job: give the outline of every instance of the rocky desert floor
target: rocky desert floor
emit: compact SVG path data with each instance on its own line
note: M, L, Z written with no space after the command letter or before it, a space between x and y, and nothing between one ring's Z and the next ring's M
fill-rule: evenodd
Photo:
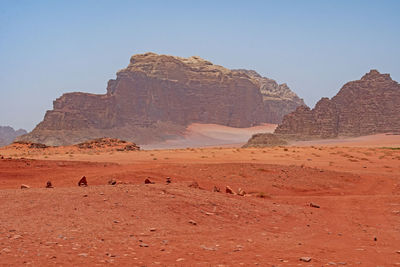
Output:
M400 136L380 135L360 142L306 143L286 147L254 148L221 147L139 151L81 150L75 147L29 149L23 146L11 146L0 149L0 224L0 265L64 266L97 265L135 266L395 266L400 264ZM240 188L247 193L243 196L225 193L226 185L236 192ZM89 187L78 187L77 183L82 176L87 176ZM51 181L55 188L45 188L46 181ZM145 179L149 179L155 184L144 184ZM108 185L109 180L117 181L115 185ZM29 185L27 189L20 189L22 184ZM221 188L220 192L214 192L213 187ZM171 183L166 183L166 177L171 177Z

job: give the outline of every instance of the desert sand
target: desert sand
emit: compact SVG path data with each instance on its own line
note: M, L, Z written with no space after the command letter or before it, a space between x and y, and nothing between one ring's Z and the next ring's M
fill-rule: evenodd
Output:
M246 143L252 135L260 132L267 133L272 133L278 125L274 124L264 124L257 126L245 128L238 128L212 124L207 124L193 123L188 126L184 135L180 138L164 141L166 142L155 143L141 146L142 148L147 150L152 149L156 149L198 147L222 146L239 147Z
M400 264L400 137L395 135L381 135L333 143L305 143L283 147L260 148L216 147L135 151L116 151L110 148L86 150L70 147L29 149L22 145L0 148L0 218L0 266L29 264L35 266L61 265L65 266L114 264L118 266L333 266L337 265L360 266L395 266ZM224 193L227 185L236 192L240 188L246 192L245 196ZM82 176L87 176L89 187L78 187L77 183ZM45 188L46 181L51 181L55 188ZM29 185L29 189L19 189L22 184ZM149 179L155 184L144 184L145 179ZM116 180L116 185L109 185L108 180ZM166 177L171 177L171 184L166 183ZM213 187L221 188L220 192L214 192Z

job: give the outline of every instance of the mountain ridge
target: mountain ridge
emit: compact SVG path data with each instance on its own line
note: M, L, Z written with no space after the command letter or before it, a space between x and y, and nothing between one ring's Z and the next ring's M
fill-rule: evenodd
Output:
M27 134L27 131L23 129L14 130L12 127L8 126L0 126L0 147L3 146L5 146L13 142L13 140L19 136L26 134Z
M299 107L293 112L285 116L281 124L276 129L274 133L297 139L330 138L334 138L340 136L359 136L379 133L396 132L400 132L400 87L399 83L391 79L390 74L382 74L378 71L374 69L367 73L359 80L351 81L345 84L334 97L330 99L325 97L321 98L317 103L313 109L303 106Z

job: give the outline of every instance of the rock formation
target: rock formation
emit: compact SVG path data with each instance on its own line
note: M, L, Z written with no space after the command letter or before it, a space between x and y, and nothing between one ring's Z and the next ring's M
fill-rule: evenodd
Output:
M253 70L238 69L233 71L241 72L247 74L250 78L260 89L263 99L266 117L266 120L271 123L280 123L285 115L290 113L300 106L305 105L303 99L299 98L294 92L290 90L286 83L278 84L275 80L263 77Z
M282 123L278 126L274 133L292 138L301 139L324 138L333 138L339 136L359 136L379 133L396 132L400 132L400 84L392 80L389 74L381 74L376 70L372 70L359 80L346 83L337 94L332 99L322 98L312 110L304 106L297 108L297 110L285 116Z
M27 133L25 130L21 129L20 129L16 131L11 127L7 126L0 126L0 146L5 146L13 142L14 139L19 136L23 135Z
M139 148L135 143L128 142L123 140L121 140L114 138L97 138L99 139L90 140L80 143L74 146L80 149L97 149L104 150L108 148L114 148L118 151L136 151L140 150L140 146Z
M136 142L142 144L169 139L183 134L186 126L192 123L208 123L219 124L234 127L249 127L270 121L263 100L261 90L262 82L258 82L243 71L233 71L217 65L198 57L183 58L151 53L132 56L128 67L117 72L117 78L108 82L107 93L103 95L98 95L86 93L67 93L53 102L53 110L47 111L43 121L30 133L18 139L51 145L68 145L106 136ZM275 118L283 113L276 112Z
M288 145L287 141L283 139L277 135L270 133L257 133L259 134L254 134L249 140L243 147L243 148L254 147L271 147L275 146Z

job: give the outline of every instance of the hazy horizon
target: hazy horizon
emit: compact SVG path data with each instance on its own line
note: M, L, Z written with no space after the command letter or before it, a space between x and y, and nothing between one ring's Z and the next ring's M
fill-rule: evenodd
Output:
M372 68L384 73L390 73L394 80L400 81L400 33L400 2L396 1L239 1L204 1L195 3L180 1L87 1L81 2L57 1L3 1L0 13L0 78L1 84L0 125L30 130L43 119L45 111L52 108L52 101L67 92L80 91L100 94L106 92L107 81L114 78L117 71L127 66L133 54L149 52L186 57L195 55L230 69L242 68L255 70L263 76L285 83L311 107L322 97L333 97L345 82L359 79Z

